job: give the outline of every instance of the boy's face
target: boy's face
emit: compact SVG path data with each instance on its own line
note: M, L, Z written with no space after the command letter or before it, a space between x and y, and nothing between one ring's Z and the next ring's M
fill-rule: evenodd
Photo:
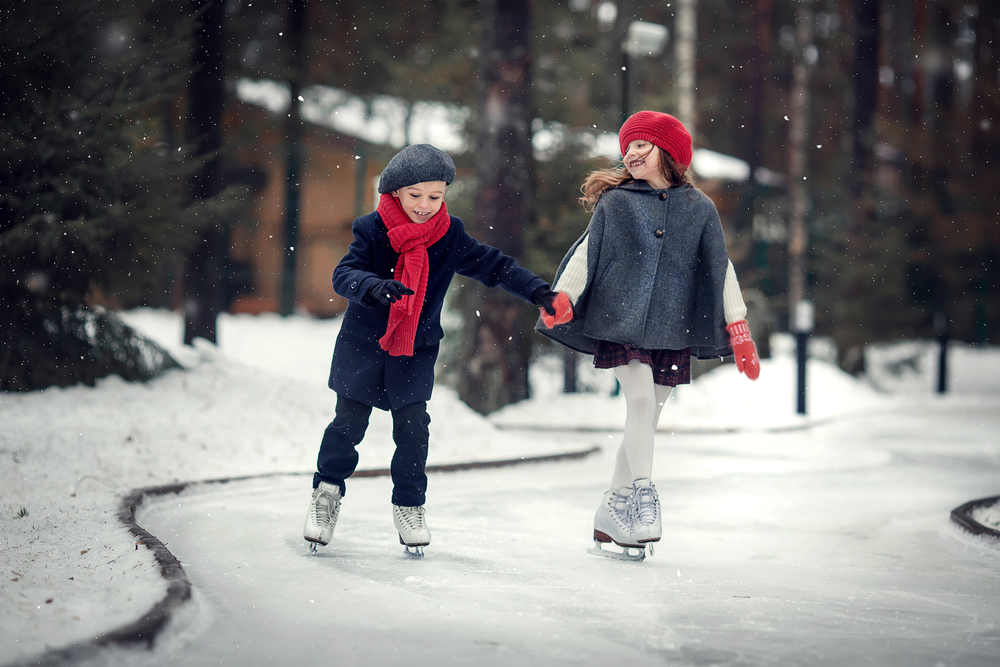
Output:
M402 208L410 220L417 224L422 224L438 213L442 205L447 184L443 181L434 181L430 182L423 182L404 187L392 193L393 196L398 198Z

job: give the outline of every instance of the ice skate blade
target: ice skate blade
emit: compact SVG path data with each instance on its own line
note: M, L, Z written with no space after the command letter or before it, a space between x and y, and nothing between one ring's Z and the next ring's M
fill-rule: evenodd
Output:
M424 557L424 551L423 546L414 546L404 545L404 552L406 556L416 559L420 559Z
M620 552L602 548L602 543L595 540L595 546L586 551L591 554L609 558L633 562L640 562L644 560L646 556L645 549L638 547L620 547L624 550Z

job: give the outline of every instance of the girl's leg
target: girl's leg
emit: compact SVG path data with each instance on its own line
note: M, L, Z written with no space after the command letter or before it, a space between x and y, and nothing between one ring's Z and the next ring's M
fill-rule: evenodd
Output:
M356 469L359 459L356 447L362 440L367 429L372 407L338 394L335 419L329 424L324 434L317 461L317 472L314 476L313 487L316 488L321 481L340 486L341 495L345 494L345 481Z
M634 480L651 477L653 453L653 439L657 419L662 408L661 394L653 382L652 368L634 359L625 366L614 367L614 370L626 400L627 412L623 440L617 456L615 469L612 479L612 488L631 487Z
M655 398L657 406L653 424L655 429L658 424L659 418L663 408L671 393L673 388L669 386L659 385L654 385Z
M624 440L617 451L615 468L612 480L612 488L619 488L623 486L631 487L632 482L641 476L634 476L630 468ZM653 424L654 432L663 408L671 393L673 388L669 386L659 385L654 385L654 389L656 404L656 414L653 420Z
M410 507L424 505L427 480L425 469L428 450L430 418L426 410L426 402L417 402L392 411L393 427L393 438L396 445L390 468L393 483L392 504Z

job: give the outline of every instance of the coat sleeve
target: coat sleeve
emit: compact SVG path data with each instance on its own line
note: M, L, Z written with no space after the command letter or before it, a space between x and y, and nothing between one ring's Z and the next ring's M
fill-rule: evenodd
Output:
M378 301L369 296L369 292L375 283L383 279L372 271L376 232L372 223L364 218L359 218L354 221L352 228L354 239L350 245L347 253L338 264L333 273L332 280L334 291L341 296L351 301L367 307L379 306Z
M476 280L491 288L499 286L509 293L519 297L530 303L532 294L540 288L549 288L548 283L529 270L520 266L515 259L501 252L498 248L481 243L466 232L462 225L458 238L456 273ZM453 219L453 224L461 225L460 221Z

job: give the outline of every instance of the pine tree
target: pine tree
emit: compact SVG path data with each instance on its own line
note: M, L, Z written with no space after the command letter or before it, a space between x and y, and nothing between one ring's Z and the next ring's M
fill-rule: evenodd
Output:
M0 12L0 117L4 126L0 136L0 308L0 389L23 390L93 381L114 371L130 379L144 379L171 361L163 351L140 339L109 312L86 305L93 292L125 297L137 294L157 278L163 261L174 258L195 238L196 226L212 220L224 208L220 199L189 206L180 189L198 164L186 158L186 146L164 144L163 110L185 81L191 17L170 18L169 3L134 3L127 12L97 0L55 0L46 3L8 2Z

